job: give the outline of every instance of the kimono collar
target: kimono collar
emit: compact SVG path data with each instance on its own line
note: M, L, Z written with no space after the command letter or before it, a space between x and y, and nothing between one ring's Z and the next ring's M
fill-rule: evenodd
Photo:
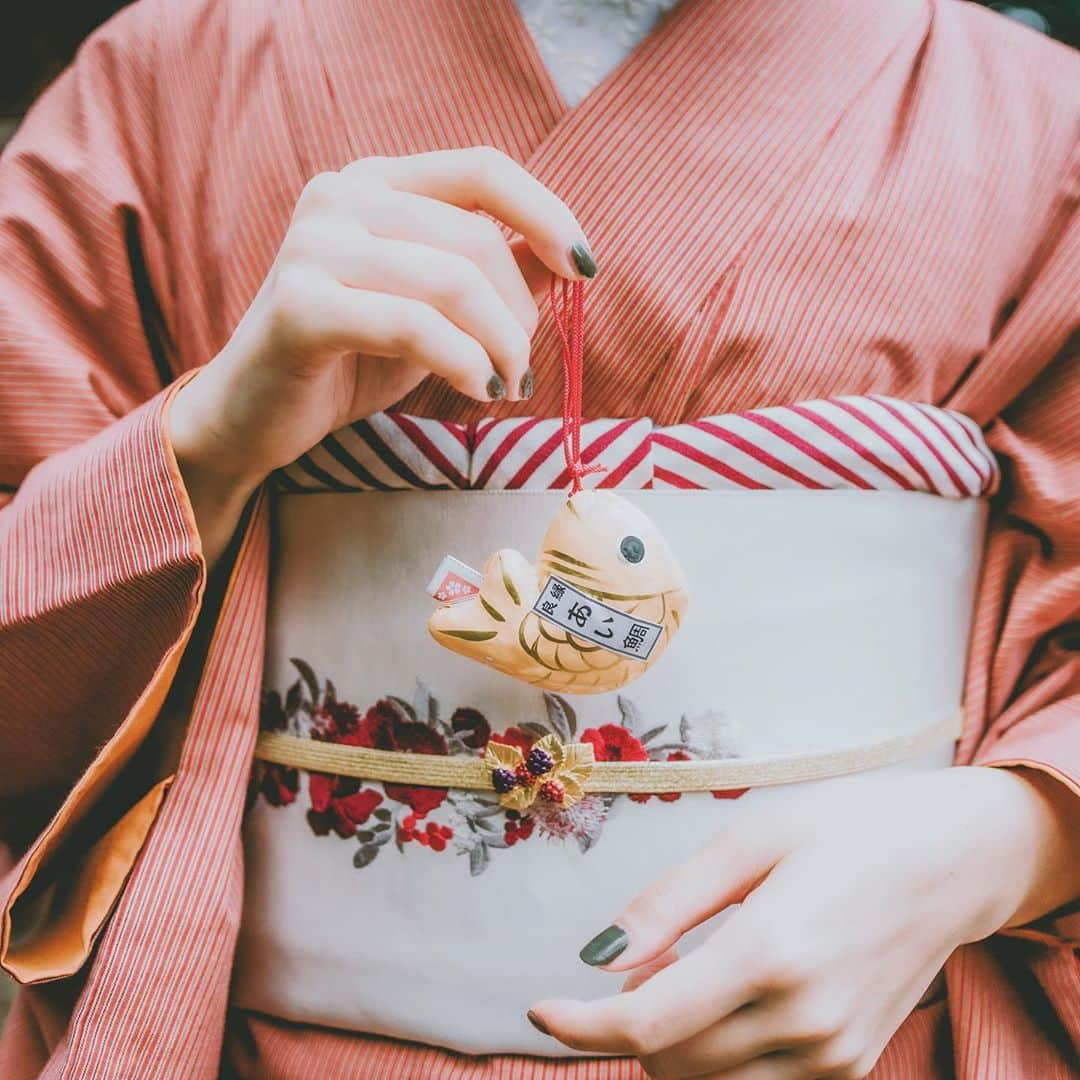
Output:
M346 134L351 159L367 154L407 154L479 140L498 146L529 166L552 151L549 143L584 137L597 120L612 121L633 101L635 114L659 112L667 116L703 93L726 112L749 107L783 116L836 110L852 99L928 7L928 0L789 0L781 4L759 0L682 0L631 54L572 110L561 98L512 0L309 0L304 5L282 4L283 44L295 61L314 49L331 97L321 130L306 130L302 139L311 169L344 165L340 135ZM309 127L301 113L296 122Z
M602 268L589 291L589 339L595 371L614 385L624 381L629 410L643 377L662 377L659 358L673 350L711 294L735 274L760 230L818 159L843 117L898 50L913 65L930 19L926 0L787 0L783 5L756 1L683 0L624 62L572 110L562 101L512 0L402 0L371 4L356 0L313 0L284 6L282 52L295 77L325 79L321 93L301 93L294 140L307 171L341 167L349 158L372 154L394 155L484 143L506 150L566 200L580 218ZM555 333L545 325L533 345L538 389L530 410L539 415L558 413L557 356ZM478 409L438 381L429 380L402 404L407 411L469 420ZM667 419L677 414L680 389L673 386ZM628 356L644 357L654 372L625 362Z

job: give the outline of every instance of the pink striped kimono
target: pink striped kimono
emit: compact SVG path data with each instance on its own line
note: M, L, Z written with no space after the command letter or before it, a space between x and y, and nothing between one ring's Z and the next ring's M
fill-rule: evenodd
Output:
M708 416L851 394L877 394L953 408L981 424L1002 466L971 645L960 761L1040 768L1080 796L1080 672L1075 631L1080 590L1080 290L1080 57L986 10L951 0L687 1L575 110L564 105L510 0L141 0L99 31L28 117L0 163L0 833L8 863L0 888L0 960L26 984L0 1042L0 1077L214 1077L223 1065L245 1076L504 1077L616 1080L642 1075L634 1062L477 1058L347 1033L303 1028L229 1009L229 977L243 890L240 827L257 723L268 539L265 500L258 500L240 533L244 572L208 575L163 420L175 381L216 355L264 278L305 180L357 157L486 143L503 148L567 200L583 222L603 270L589 289L586 414L678 425ZM909 1016L888 1047L874 1076L1070 1077L1080 1051L1080 914L1071 909L954 954L940 990ZM535 342L536 396L497 415L559 415L558 340L545 322ZM431 379L400 405L402 413L470 423L490 412ZM50 915L35 919L54 882Z

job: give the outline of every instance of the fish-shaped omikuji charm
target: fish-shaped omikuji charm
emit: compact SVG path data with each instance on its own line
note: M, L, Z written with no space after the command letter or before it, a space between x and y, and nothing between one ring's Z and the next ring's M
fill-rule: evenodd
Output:
M479 591L465 600L440 607L430 616L428 628L435 641L451 650L541 688L559 692L591 694L615 690L643 674L660 657L682 622L689 602L685 577L668 543L648 516L628 499L606 490L581 490L569 496L547 529L538 563L533 564L515 549L503 549L490 556L484 564Z
M446 604L432 613L427 626L436 643L544 690L592 695L617 689L643 674L661 655L680 626L688 604L687 584L673 552L655 524L633 502L606 489L583 490L582 478L603 468L583 461L580 447L583 373L583 282L561 281L561 307L553 278L549 298L561 342L564 372L563 446L572 492L547 529L537 565L512 548L490 555L480 575L452 559L458 573L438 571L430 591Z

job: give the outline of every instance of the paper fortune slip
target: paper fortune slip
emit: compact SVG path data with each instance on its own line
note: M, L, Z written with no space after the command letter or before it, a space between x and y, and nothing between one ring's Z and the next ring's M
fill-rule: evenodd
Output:
M447 555L441 561L426 590L435 600L445 604L453 604L465 600L478 593L483 579L481 573L451 555Z

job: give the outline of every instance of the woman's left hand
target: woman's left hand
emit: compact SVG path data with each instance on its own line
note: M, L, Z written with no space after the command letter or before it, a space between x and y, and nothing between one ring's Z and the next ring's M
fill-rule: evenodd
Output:
M593 1001L547 1000L530 1010L533 1022L569 1047L608 1054L637 1056L651 1077L720 1077L745 1080L815 1077L861 1077L867 1073L956 947L1044 914L1069 900L1077 887L1076 797L1042 774L986 768L954 768L933 774L863 776L809 786L758 807L748 802L710 846L639 894L610 928L584 947L582 959L614 972L633 971L622 994ZM703 944L679 960L673 949L683 933L731 905L742 902Z

